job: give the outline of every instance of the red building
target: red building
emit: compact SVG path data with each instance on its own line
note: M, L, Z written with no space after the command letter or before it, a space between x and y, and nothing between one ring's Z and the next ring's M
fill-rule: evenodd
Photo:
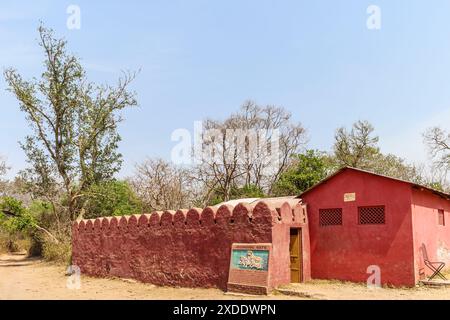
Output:
M431 261L441 261L450 264L450 195L412 183L351 168L344 168L300 195L307 208L309 221L311 274L312 279L334 279L363 282L369 277L368 266L379 266L381 273L381 283L386 284L412 286L431 272L423 263L426 257Z

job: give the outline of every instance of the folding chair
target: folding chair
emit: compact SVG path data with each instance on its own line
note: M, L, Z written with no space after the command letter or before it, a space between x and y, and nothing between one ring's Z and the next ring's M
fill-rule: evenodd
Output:
M441 270L445 267L445 263L441 262L432 262L428 260L424 260L426 266L432 270L433 272L434 273L430 276L428 280L430 281L436 277L437 276L438 276L443 280L447 280L445 276L441 273Z
M445 267L445 263L443 262L431 262L429 259L427 251L425 244L422 244L420 249L422 252L423 257L425 265L430 269L432 270L433 274L429 277L429 281L433 279L437 276L438 276L443 280L447 280L445 276L441 273L441 270Z

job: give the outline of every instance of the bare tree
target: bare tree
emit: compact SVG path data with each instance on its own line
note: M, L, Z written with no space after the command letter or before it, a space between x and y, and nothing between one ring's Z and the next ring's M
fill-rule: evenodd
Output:
M6 163L6 161L3 156L0 156L0 177L4 176L6 173L8 169L8 167Z
M9 168L8 167L6 163L6 161L4 157L0 155L0 194L3 195L6 193L8 184L6 180L4 180L4 176L7 172Z
M334 153L335 158L337 161L339 166L347 166L365 169L370 168L372 162L375 155L379 153L379 149L377 145L379 139L378 136L373 136L374 128L368 121L358 121L353 124L351 131L349 132L343 127L337 129L335 136Z
M216 121L208 119L203 123L205 132L202 137L203 148L207 151L201 155L200 163L196 168L195 178L206 187L205 202L209 202L210 196L214 193L219 193L222 199L227 200L230 198L232 188L235 184L237 179L244 175L242 168L243 163L239 161L241 158L239 144L245 144L245 141L240 141L242 137L240 137L238 132L233 130L239 130L238 124L228 119L224 122Z
M307 143L307 138L306 131L300 123L293 123L291 120L292 115L285 108L270 105L262 107L256 104L252 101L247 101L242 107L240 112L233 116L231 118L247 130L255 130L263 134L259 138L278 143L277 167L270 171L266 169L273 166L272 159L265 157L266 151L261 148L247 148L250 152L248 157L245 160L245 183L254 185L270 192L274 184L288 165L292 156L300 151Z
M142 163L135 166L137 167L134 175L128 179L128 181L138 197L142 201L144 210L148 212L155 210L174 210L185 207L190 207L195 204L196 190L193 186L193 181L190 172L186 169L177 167L166 161L161 159L148 159Z
M292 155L298 153L307 141L306 132L301 124L293 123L291 119L291 114L281 107L271 106L260 106L251 101L247 101L238 112L222 121L207 119L204 123L204 134L202 138L203 150L207 149L206 156L203 152L197 171L196 177L205 185L207 190L205 198L205 202L209 201L210 196L214 193L225 201L230 199L233 188L237 188L251 185L258 189L269 193L281 174L288 165Z
M431 155L435 161L436 167L442 169L447 173L450 169L450 130L449 132L439 127L434 127L427 130L424 135L424 140L429 150Z

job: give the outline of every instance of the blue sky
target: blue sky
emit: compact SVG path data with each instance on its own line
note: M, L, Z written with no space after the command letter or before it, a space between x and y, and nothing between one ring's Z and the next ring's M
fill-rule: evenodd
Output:
M119 127L124 141L119 145L125 161L121 176L131 175L135 163L142 161L147 156L168 158L175 143L170 140L171 133L178 128L193 130L193 123L206 117L221 118L238 109L245 100L252 99L259 103L280 105L291 111L295 120L301 122L308 130L310 141L308 147L330 150L335 129L343 125L347 126L359 119L366 119L374 124L383 151L397 154L413 162L427 161L427 154L420 135L428 126L437 125L450 128L450 1L444 0L424 1L420 0L372 1L358 0L336 1L329 0L287 1L244 0L211 1L201 0L179 1L35 1L8 1L0 0L0 67L16 67L27 78L40 75L42 55L36 43L36 29L40 20L69 41L70 50L80 56L92 81L114 83L122 70L142 69L132 88L137 91L140 107L125 112L126 121ZM10 176L25 166L25 158L17 143L29 132L14 96L7 92L4 80L0 78L0 105L3 110L0 120L0 154L5 155L12 168ZM67 7L73 3L81 8L81 30L70 30L66 27ZM378 5L381 10L381 30L369 30L366 26L368 5Z

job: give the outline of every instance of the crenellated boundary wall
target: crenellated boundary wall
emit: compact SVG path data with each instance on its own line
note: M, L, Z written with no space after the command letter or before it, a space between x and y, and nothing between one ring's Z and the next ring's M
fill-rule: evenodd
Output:
M150 214L101 218L74 222L72 232L72 264L80 267L82 274L101 277L110 276L135 279L139 281L164 286L199 287L207 288L214 287L226 290L230 263L230 251L233 243L272 243L272 249L269 268L269 288L290 282L290 260L289 245L291 228L302 228L303 245L302 254L303 281L310 279L309 242L306 208L299 200L291 200L287 201L274 200L261 201L255 204L240 203L235 206L225 205L200 209L157 212Z

